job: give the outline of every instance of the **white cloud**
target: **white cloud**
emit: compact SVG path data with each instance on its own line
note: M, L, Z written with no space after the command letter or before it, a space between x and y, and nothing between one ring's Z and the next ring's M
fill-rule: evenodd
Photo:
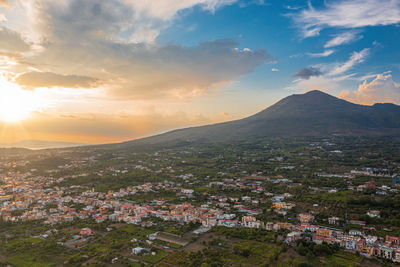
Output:
M400 104L400 84L393 81L390 74L385 75L380 73L377 77L368 84L366 80L359 86L357 91L353 91L343 90L339 95L340 98L353 102L361 104L371 105L375 103L393 103Z
M0 14L0 22L3 23L8 21L5 15L1 13Z
M336 1L331 1L327 2L324 8L316 9L310 5L308 9L305 9L294 15L294 19L297 25L300 25L304 37L310 37L319 35L319 32L324 28L332 27L339 28L359 28L368 26L391 25L396 24L400 22L400 1L394 0L340 0Z
M292 76L300 78L293 81L290 85L285 88L288 90L304 91L315 90L323 90L329 92L337 91L341 89L343 85L349 82L359 81L363 77L357 77L356 73L351 73L350 70L355 66L365 61L365 60L369 54L369 49L366 48L358 52L353 52L349 58L349 59L343 62L327 64L320 64L299 70Z
M9 12L19 12L13 17L23 18L24 23L16 21L14 23L20 25L26 25L30 29L25 29L25 33L29 36L31 40L39 41L47 38L46 31L48 31L48 23L51 17L44 13L55 15L63 19L55 29L58 29L64 25L68 24L69 29L80 28L81 32L96 32L110 38L123 40L129 42L155 42L160 32L170 26L173 21L188 10L197 7L212 13L223 6L230 5L239 0L182 0L178 1L174 0L144 0L140 1L136 0L88 0L84 1L70 0L34 0L26 1L18 0L19 6Z
M304 92L312 90L319 90L331 93L341 88L342 82L347 80L351 78L351 75L346 75L334 77L329 77L322 75L320 76L312 76L307 79L300 79L300 78L295 80L289 85L285 88L286 90Z
M198 6L204 10L214 13L218 9L224 6L233 4L238 0L182 0L178 1L174 0L154 0L148 1L126 0L121 1L132 7L135 14L136 23L140 23L137 28L131 37L131 41L144 41L151 42L155 40L161 30L169 26L169 22L176 18L180 13L188 9Z
M271 71L276 72L280 71L279 70L278 68L271 68Z
M357 32L353 31L348 31L337 35L326 43L324 46L326 48L334 47L337 46L350 43L360 39L363 36L359 36Z
M331 55L336 51L334 50L325 50L324 52L318 53L307 53L308 56L313 57L326 57Z
M345 73L347 71L357 64L364 62L367 57L368 57L369 53L369 48L365 48L359 52L353 52L350 58L345 62L339 64L328 74L332 76L334 75L337 75Z
M126 0L122 1L133 7L134 10L138 12L138 14L142 15L144 14L150 17L157 18L164 20L169 20L173 18L177 13L183 10L191 8L195 6L199 6L205 10L213 12L217 9L225 5L229 5L238 1L236 0L178 0L180 1L172 0L154 0L148 1Z
M215 40L188 47L174 44L160 45L154 40L165 23L173 19L186 9L198 6L211 12L222 6L235 2L235 0L186 0L182 1L162 0L143 1L119 0L33 0L24 3L25 11L32 15L32 22L38 38L30 38L36 40L36 45L40 45L40 49L32 51L19 34L9 30L0 31L0 46L11 50L20 47L21 52L28 51L27 55L17 59L20 64L18 71L14 70L15 74L32 72L31 66L35 68L34 86L40 83L44 74L54 78L51 86L59 86L72 83L76 87L81 84L84 78L89 78L84 81L102 81L102 87L107 88L110 95L118 97L142 99L158 98L188 98L202 94L216 87L229 83L253 71L256 67L275 60L263 49L234 49L240 45L233 39ZM25 79L27 85L32 85L32 75ZM91 87L93 83L87 82L84 87Z

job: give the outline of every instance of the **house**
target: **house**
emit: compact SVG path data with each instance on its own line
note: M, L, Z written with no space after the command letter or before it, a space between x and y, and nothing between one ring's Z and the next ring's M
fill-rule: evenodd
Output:
M314 235L313 238L313 242L317 244L322 244L324 240L324 237L322 236Z
M247 196L242 196L242 201L246 202L250 202L251 201L251 197Z
M362 232L357 230L350 230L349 233L350 235L357 236L362 236Z
M238 222L237 220L220 219L219 221L218 219L218 226L223 226L231 228L233 228L237 226Z
M149 251L149 249L147 248L140 247L136 247L132 249L132 253L136 255L142 254L144 253L148 253Z
M332 217L328 218L328 223L334 225L339 225L339 220L341 220L337 217Z
M368 212L367 211L367 215L372 218L380 218L380 211L376 210L372 210Z
M89 228L82 228L79 235L83 236L81 237L86 237L93 236L95 234L94 231Z
M392 259L393 261L399 263L400 261L400 248L394 248L394 255Z
M272 222L267 222L265 226L265 229L269 231L272 231L274 226L274 223Z
M284 240L288 243L292 243L296 241L301 238L301 234L303 233L299 232L290 232L289 234L288 232L286 239Z
M299 214L298 217L301 223L309 223L313 221L314 220L314 216L308 213L301 213L303 214Z
M390 261L393 257L393 248L384 246L381 246L380 250L381 254L380 256L383 258L388 259L390 259Z
M365 239L367 244L370 245L371 245L375 244L378 239L377 236L367 236Z
M242 219L242 225L243 227L252 228L263 228L263 222L260 221L255 218L256 217L250 216L243 216Z
M295 204L291 203L281 202L273 202L272 205L273 208L278 210L283 209L289 209L289 210L293 208L294 206L295 208Z
M362 239L358 240L356 247L356 250L360 252L361 253L365 254L366 252L366 248L367 248L366 244L365 239Z
M316 232L319 228L319 226L304 224L306 225L303 225L307 231L314 232Z
M333 232L334 231L327 229L321 228L317 230L316 233L319 236L328 237L332 236Z
M389 244L392 245L400 245L400 237L397 237L386 235L385 241Z
M353 240L347 240L345 244L345 248L349 250L355 250L357 245L357 241Z
M148 238L149 240L153 240L157 239L158 232L150 234L149 233Z
M182 194L190 195L194 193L194 190L190 189L183 189L181 190Z
M201 222L204 227L212 227L217 225L217 219L212 217L207 217L203 219L202 218Z
M240 212L247 213L247 215L257 215L261 213L261 211L257 209L253 209L246 207L242 207L237 210Z

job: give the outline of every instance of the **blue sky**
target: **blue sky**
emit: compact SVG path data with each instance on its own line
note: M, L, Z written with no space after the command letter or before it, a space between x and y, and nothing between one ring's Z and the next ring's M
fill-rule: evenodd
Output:
M369 49L368 55L362 63L356 65L347 72L361 79L348 79L341 81L336 88L327 92L337 95L344 89L355 91L364 77L368 81L373 80L377 74L390 73L394 81L399 81L400 61L400 30L398 22L384 26L376 25L371 25L363 27L328 27L321 30L317 36L305 37L302 33L301 26L296 20L303 10L315 9L328 10L327 5L322 1L266 1L264 2L254 2L247 5L235 4L223 7L214 12L205 11L200 7L182 13L181 17L170 27L159 35L160 42L186 45L191 46L205 41L228 38L232 38L238 42L240 48L262 48L275 58L276 62L257 67L253 72L238 80L238 84L247 90L259 90L280 91L279 95L286 95L291 92L286 88L291 87L294 92L308 90L300 85L296 87L293 82L297 78L292 76L300 69L307 67L345 62L349 59L352 53L365 49ZM336 36L349 33L355 36L346 43L326 48L325 44ZM324 53L326 51L332 51L329 56L317 56L312 54ZM327 1L339 5L341 1ZM378 1L368 1L374 4L379 4Z
M358 104L372 105L377 102L400 102L400 0L312 0L308 1L278 0L155 0L148 1L128 0L0 0L0 125L3 129L0 142L34 139L97 143L119 141L142 137L182 127L227 121L252 115L286 96L313 90L320 90Z

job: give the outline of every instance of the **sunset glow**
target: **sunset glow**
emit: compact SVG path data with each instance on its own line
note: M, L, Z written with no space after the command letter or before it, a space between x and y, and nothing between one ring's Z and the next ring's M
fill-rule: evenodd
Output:
M17 85L7 81L4 77L0 77L0 120L6 123L18 123L29 118L32 112L37 110L42 107L44 107L44 103L38 96L35 92L23 90Z
M377 102L400 103L400 75L398 47L398 26L400 22L400 7L397 1L384 0L354 1L268 1L220 0L163 0L141 1L131 0L87 1L71 0L56 1L50 0L0 0L0 124L23 124L26 133L34 139L96 143L125 141L184 127L196 126L239 119L258 112L282 98L291 94L319 90L359 104L371 105ZM18 132L9 131L3 137L6 141L23 139Z

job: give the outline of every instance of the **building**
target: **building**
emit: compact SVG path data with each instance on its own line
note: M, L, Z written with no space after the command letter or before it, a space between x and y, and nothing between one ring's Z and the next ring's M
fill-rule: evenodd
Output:
M398 245L399 247L400 243L400 237L395 237L387 235L386 236L385 240L386 242L387 243L391 245Z
M299 214L298 217L301 223L309 223L313 221L314 220L314 216L308 213L302 213L304 214Z
M349 233L350 235L357 236L362 236L362 232L358 230L350 230Z
M149 249L141 247L136 247L132 249L132 253L136 255L144 253L148 253L149 251Z
M392 186L395 187L400 183L400 176L398 174L394 174L392 177Z
M289 233L288 233L285 241L288 243L292 243L301 238L301 234L303 233L299 232L291 232Z
M394 255L392 259L393 261L399 263L400 261L400 248L394 248Z
M256 217L250 216L243 216L242 219L242 225L243 227L252 228L263 228L263 222L260 221L255 218Z
M94 231L89 228L82 228L79 235L83 237L87 237L92 236L95 234Z
M332 217L328 218L328 223L334 225L339 225L339 223L340 219L337 217Z
M381 246L380 250L381 254L380 256L383 258L391 260L393 257L393 248L384 246Z
M325 237L329 237L332 236L333 232L334 231L327 229L321 228L317 230L316 233L319 236Z
M376 210L372 210L368 212L367 211L367 215L372 218L380 218L380 211Z
M291 203L281 202L273 202L272 205L273 208L278 210L282 209L286 209L289 210L293 208L294 206L295 208L295 204Z

